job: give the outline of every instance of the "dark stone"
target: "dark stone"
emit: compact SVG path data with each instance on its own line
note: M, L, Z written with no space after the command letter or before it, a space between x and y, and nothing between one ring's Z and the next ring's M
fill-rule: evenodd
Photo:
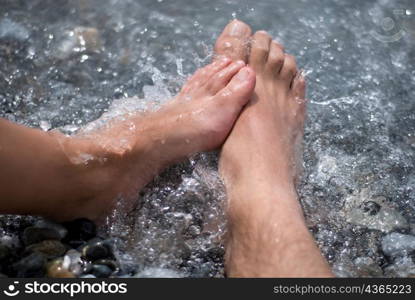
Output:
M45 240L61 240L62 238L62 233L53 228L40 228L32 226L26 228L23 233L22 240L25 245L29 245L33 244L38 243Z
M91 274L98 278L108 278L113 272L111 268L106 265L94 264L93 263L91 270Z
M34 227L39 228L47 228L55 230L60 233L61 238L59 239L64 239L66 236L68 232L68 230L62 225L48 220L44 220L44 219L39 221L34 224Z
M45 266L47 260L44 256L38 253L34 253L25 257L13 264L12 268L15 273L15 277L24 278L30 277L31 278L35 278L44 277L46 269Z
M0 263L2 263L6 261L7 261L10 256L11 252L11 249L8 247L4 245L1 245L0 243Z
M62 240L67 234L66 228L59 224L49 221L45 220L41 220L36 222L33 226L28 227L23 231L22 240L25 245L35 244L45 240Z
M5 18L1 20L0 25L0 40L15 40L21 42L25 41L29 38L30 34L30 32L23 26L22 25L11 20L6 18Z
M84 261L83 264L81 271L81 273L86 274L90 273L92 269L92 263L90 263L86 261Z
M222 247L212 247L214 248L210 248L207 252L207 257L211 260L216 263L221 263L223 260L225 253L225 249Z
M43 254L46 258L50 259L59 257L64 255L67 249L60 241L54 240L46 240L39 243L33 244L29 246L25 249L25 253L38 253Z
M47 267L47 277L54 278L75 278L75 275L63 266L63 258L59 258L49 263Z
M89 244L83 247L81 252L83 257L91 261L108 258L110 256L110 252L107 246L105 245L101 242L97 242L95 243Z
M109 252L111 257L113 257L113 254L116 247L116 244L120 242L120 240L115 238L109 238L111 239L106 239L102 241L102 244L107 248Z
M110 268L113 272L118 271L119 268L117 263L115 261L108 259L100 259L96 261L95 260L94 264L99 265L104 265Z
M365 201L361 206L362 210L366 213L373 216L374 215L375 215L380 211L381 207L379 204L373 201Z
M130 263L123 263L122 268L118 269L116 273L117 276L127 276L131 277L136 275L138 271L138 270L142 269L139 264L128 262Z
M411 252L407 255L411 258L411 259L414 264L415 262L415 250Z
M81 218L72 221L63 223L63 224L66 228L68 230L68 234L65 240L69 243L73 241L76 243L79 241L87 241L96 236L97 232L96 231L96 225L91 221L85 218Z
M82 246L86 243L85 241L77 240L70 240L72 241L67 241L67 244L72 248L76 249L83 248L80 246Z

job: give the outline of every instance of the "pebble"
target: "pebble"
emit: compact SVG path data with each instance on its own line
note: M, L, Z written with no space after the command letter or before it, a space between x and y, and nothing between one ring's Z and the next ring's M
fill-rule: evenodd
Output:
M54 240L46 240L39 243L29 245L25 250L26 253L31 253L33 252L43 254L46 258L50 259L55 258L61 256L65 253L67 249L60 241Z
M87 241L91 239L97 235L97 229L94 223L94 222L84 218L79 218L81 219L77 219L70 222L66 222L63 224L66 228L68 230L68 234L66 238L66 240L70 241L81 242Z
M91 273L93 275L97 278L108 278L113 272L113 270L111 268L106 265L97 264L93 264L92 266Z
M383 277L383 271L382 269L372 258L368 257L357 257L353 262L356 268L358 278L359 277Z
M47 270L47 276L51 278L75 278L75 276L68 268L67 264L64 259L59 258L53 261L48 265Z
M382 240L382 251L387 255L391 257L402 256L408 255L415 250L415 236L411 235L407 235L394 232L385 236Z
M72 273L76 275L80 275L84 271L85 267L85 263L84 262L81 258L81 253L73 249L72 249L68 251L67 252L64 257L68 262L68 270L72 272Z
M34 253L30 255L23 258L12 265L12 269L14 270L16 277L29 277L33 278L44 277L45 273L46 258L42 254Z
M99 52L102 44L99 33L97 29L92 27L85 27L79 26L68 32L67 32L65 36L57 47L54 56L59 59L66 59L74 53L90 53Z
M22 240L25 245L29 245L33 244L38 243L45 240L61 240L67 235L67 230L61 225L52 222L46 221L39 221L32 226L25 228L23 233Z
M21 42L27 40L30 36L30 34L28 30L23 26L7 18L5 18L0 21L0 40L4 39L8 39L15 40Z
M406 219L395 209L390 205L385 197L381 196L372 196L366 188L357 193L353 194L346 198L344 207L340 213L344 215L347 222L356 225L363 226L367 228L381 231L387 233L397 229L408 229L409 225Z
M83 247L81 252L83 257L91 261L108 258L111 254L107 246L102 242L94 242L96 243L88 244Z
M94 264L100 265L104 265L108 267L114 272L118 271L119 267L117 263L115 261L108 259L100 259L94 262Z
M115 273L120 275L122 271L114 256L113 250L118 239L103 239L97 236L97 229L93 222L84 218L60 224L36 217L29 222L18 222L16 226L6 228L7 232L0 239L0 277L36 277L71 278L77 277L86 278L106 278ZM16 238L10 243L10 230Z
M8 246L0 244L0 263L2 263L6 261L9 257L11 252L11 250Z

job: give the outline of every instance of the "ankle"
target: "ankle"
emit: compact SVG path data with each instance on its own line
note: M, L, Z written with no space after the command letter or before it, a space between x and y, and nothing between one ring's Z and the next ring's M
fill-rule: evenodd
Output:
M68 137L56 132L51 134L58 142L66 159L64 171L68 178L67 184L70 188L71 194L67 193L60 200L58 204L58 208L54 213L54 217L60 220L66 220L81 217L87 217L95 220L111 211L115 202L117 196L125 179L124 174L127 164L126 160L127 152L123 153L115 152L95 142L97 139L92 137L78 136Z
M256 180L251 181L232 188L227 187L228 201L228 213L231 227L247 226L251 226L264 220L284 219L295 220L303 224L304 222L303 212L295 190L293 186L289 187L277 184L271 186L265 181L261 182Z

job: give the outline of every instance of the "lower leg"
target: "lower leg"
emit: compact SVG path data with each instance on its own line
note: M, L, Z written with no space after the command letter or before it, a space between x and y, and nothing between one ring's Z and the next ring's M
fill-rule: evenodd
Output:
M179 95L158 111L143 115L137 114L126 115L110 122L95 131L68 137L58 133L46 133L36 129L32 129L0 119L0 209L0 213L23 214L38 214L61 220L79 217L86 217L96 220L106 216L115 205L117 198L122 198L126 210L133 206L139 190L143 187L159 172L170 164L196 152L212 150L220 146L227 136L242 108L251 96L255 83L254 72L242 62L233 63L228 59L221 59L198 71L185 85Z
M246 277L299 277L333 276L327 263L322 256L306 226L295 189L296 166L297 158L295 154L298 144L301 140L305 115L305 81L298 73L294 58L285 54L281 45L272 41L270 36L264 32L257 32L253 37L249 65L255 70L257 79L254 94L240 115L222 149L220 161L220 170L225 183L228 196L228 208L230 228L226 254L226 271L229 276Z

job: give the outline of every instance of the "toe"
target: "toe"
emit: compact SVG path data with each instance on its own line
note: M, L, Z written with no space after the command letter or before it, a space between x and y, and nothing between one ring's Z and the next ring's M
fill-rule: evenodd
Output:
M255 87L255 79L256 81L255 73L249 66L241 68L238 73L232 78L228 85L216 94L220 97L220 101L223 101L223 105L230 105L234 107L239 110L249 101L251 97Z
M232 62L228 57L223 57L217 60L210 64L198 70L187 80L186 84L182 87L182 92L186 93L203 85L213 76L228 66Z
M293 81L292 88L292 89L295 99L297 99L299 103L300 102L305 102L306 84L305 78L304 77L301 72L298 72L297 77L296 75Z
M293 79L297 72L297 65L294 56L287 54L285 54L284 61L283 65L280 72L281 79L286 80L288 80L290 83Z
M209 93L213 95L217 93L227 85L233 77L239 70L245 66L245 62L244 62L240 60L238 61L233 63L220 71L213 75L207 83L207 89Z
M296 108L296 117L298 121L301 125L300 126L302 127L304 123L306 117L306 113L307 101L305 97L306 89L306 82L304 77L300 72L299 75L295 77L294 82L293 80L292 90L294 95L294 99L295 103L294 104Z
M215 44L215 56L219 57L226 56L230 58L235 61L240 60L247 62L248 48L249 40L252 33L251 28L246 24L238 20L234 20L227 25Z
M269 34L264 31L259 31L254 34L252 41L251 50L249 61L250 66L255 70L261 70L264 66L267 60L269 53L270 49L271 37Z
M267 63L267 68L270 73L277 74L280 72L282 67L284 63L284 51L282 45L281 45L276 42L274 40L271 44Z

